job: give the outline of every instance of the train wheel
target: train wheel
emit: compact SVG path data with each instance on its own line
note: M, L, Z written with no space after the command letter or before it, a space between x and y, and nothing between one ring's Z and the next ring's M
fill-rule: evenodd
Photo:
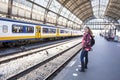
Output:
M30 41L28 40L26 40L26 44L30 44Z
M9 43L8 44L9 47L14 47L15 45L15 43L11 43L13 42Z
M6 47L14 47L15 45L15 43L10 42L7 42L3 43L3 46Z
M4 47L8 47L8 42L4 42L3 45Z

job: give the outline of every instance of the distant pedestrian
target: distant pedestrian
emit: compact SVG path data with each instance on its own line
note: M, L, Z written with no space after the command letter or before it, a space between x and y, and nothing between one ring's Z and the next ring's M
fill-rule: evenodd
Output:
M88 51L90 51L92 46L90 45L91 43L90 44L92 37L93 39L93 34L90 28L89 27L85 27L84 30L85 32L83 36L82 43L82 51L80 56L81 64L81 70L79 71L84 72L85 72L85 69L87 69L88 59ZM84 59L85 57L85 61Z

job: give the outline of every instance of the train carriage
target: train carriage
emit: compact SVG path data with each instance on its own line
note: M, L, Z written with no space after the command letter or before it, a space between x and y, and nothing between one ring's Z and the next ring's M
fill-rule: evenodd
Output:
M26 22L14 20L5 18L0 18L0 43L1 43L6 46L7 45L12 46L10 45L21 44L28 43L32 41L38 41L42 39L42 40L45 39L61 38L75 36L81 35L82 34L78 34L80 31L79 32L76 30L77 31L73 30L64 28L54 27L56 26L50 26L42 24L38 24Z
M35 38L35 31L34 26L36 25L26 24L16 22L8 21L0 20L0 26L1 24L0 31L0 41L8 41L20 39L26 39Z
M55 27L42 26L41 27L41 38L52 38L53 36L53 38L57 37L57 28Z
M71 35L71 30L70 29L66 29L63 28L59 29L59 37L70 37Z

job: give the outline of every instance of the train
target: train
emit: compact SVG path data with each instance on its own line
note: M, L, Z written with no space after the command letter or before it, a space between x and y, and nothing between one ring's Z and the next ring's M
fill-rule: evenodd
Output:
M0 44L4 46L12 46L16 45L29 43L33 41L39 41L41 40L55 38L53 39L59 38L74 37L78 36L82 36L82 34L80 30L74 30L66 28L57 27L55 26L51 26L43 24L40 24L28 22L16 20L11 19L7 18L0 18Z

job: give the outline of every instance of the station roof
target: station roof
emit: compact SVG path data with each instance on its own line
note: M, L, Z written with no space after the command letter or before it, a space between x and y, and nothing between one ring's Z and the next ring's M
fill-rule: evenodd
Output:
M2 17L6 17L18 20L23 20L25 21L38 23L50 25L54 25L59 27L63 27L63 26L74 29L81 29L82 27L82 25L86 23L92 19L103 19L107 18L107 20L111 22L115 21L120 23L120 0L0 0L0 16Z
M116 20L118 20L120 17L120 0L58 0L59 4L60 3L73 13L75 15L83 21L84 21L92 17L97 18L101 18L106 17L104 16L110 17Z
M120 0L109 0L109 2L106 10L105 13L106 16L109 16L117 20L120 19Z
M93 14L91 2L90 0L58 0L59 2L69 10L75 15L83 21L92 16L93 16Z

